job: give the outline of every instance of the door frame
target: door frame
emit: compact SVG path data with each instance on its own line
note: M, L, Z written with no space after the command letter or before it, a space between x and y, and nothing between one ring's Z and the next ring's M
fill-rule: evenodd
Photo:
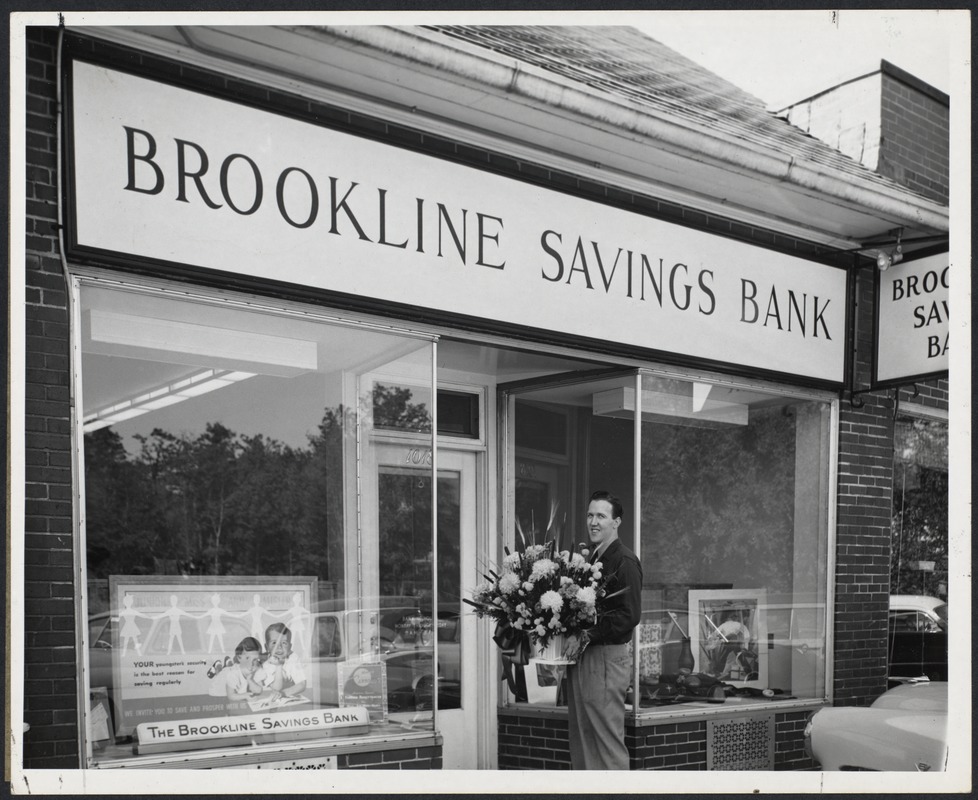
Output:
M491 509L495 507L497 494L495 484L490 477L494 474L496 458L492 448L488 446L495 419L495 398L485 385L452 383L439 381L436 388L473 393L479 395L479 437L472 439L447 435L438 435L433 454L432 475L445 468L443 454L454 453L473 456L474 509L473 513L474 531L469 546L474 554L469 586L465 586L463 573L462 597L469 594L487 564L495 563L498 548L490 546L493 530ZM475 700L473 709L467 717L468 731L475 734L475 769L496 769L498 765L498 739L497 720L499 665L491 638L492 632L489 619L473 619L471 638L475 653L473 674L466 677L475 683ZM367 446L359 456L361 463L361 479L376 484L376 473L383 460L378 457L380 451L389 449L431 448L432 435L368 429ZM371 571L358 563L356 568L361 578ZM360 376L360 381L378 379L377 372ZM435 717L435 732L440 733L438 718L439 712L436 704ZM363 491L367 486L352 487L355 492ZM434 643L436 660L438 644L437 636ZM368 473L375 473L373 478L366 478ZM436 513L431 523L437 524ZM459 533L464 536L465 525ZM433 551L437 554L437 540ZM437 580L437 563L434 571Z

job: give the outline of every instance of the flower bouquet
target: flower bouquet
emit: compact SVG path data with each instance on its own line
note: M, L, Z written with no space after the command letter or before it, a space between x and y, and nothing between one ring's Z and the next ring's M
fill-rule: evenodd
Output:
M523 549L513 553L505 547L505 556L498 572L489 569L484 581L473 590L472 599L464 601L474 607L479 618L489 617L497 621L495 640L503 650L515 652L514 661L526 664L528 638L545 660L563 660L572 663L580 653L563 653L564 636L580 634L595 624L598 617L598 601L605 596L605 582L600 561L592 565L587 560L588 551L579 544L580 552L559 549L554 539L539 544L527 545L518 524L518 532L524 544ZM551 521L556 512L552 508Z

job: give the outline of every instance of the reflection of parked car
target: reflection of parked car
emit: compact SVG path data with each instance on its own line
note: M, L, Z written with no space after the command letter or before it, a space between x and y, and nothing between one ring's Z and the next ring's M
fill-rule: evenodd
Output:
M112 656L119 618L104 611L90 617L88 634L90 687L106 687L108 691L110 709L114 711Z
M807 752L825 771L846 770L893 771L944 771L947 757L947 683L922 681L904 684L886 692L869 707L822 708L811 716L805 729L805 744Z
M314 667L318 675L318 702L323 705L338 705L340 700L340 664L359 657L378 658L386 667L388 708L389 712L427 710L432 708L435 672L432 668L433 642L437 634L439 657L438 676L440 708L458 708L460 701L460 673L459 616L457 612L440 611L436 627L429 613L422 612L417 605L390 605L395 598L377 598L379 608L344 609L340 603L322 604L319 609L335 605L335 610L318 610L314 615L313 629L319 652Z
M948 673L947 638L948 607L945 602L937 598L914 595L894 595L890 597L888 651L889 674L892 685L903 679L925 676L934 681L946 681Z
M889 615L891 624L903 629L932 632L947 629L948 613L948 607L946 602L938 598L921 595L891 595L889 602Z

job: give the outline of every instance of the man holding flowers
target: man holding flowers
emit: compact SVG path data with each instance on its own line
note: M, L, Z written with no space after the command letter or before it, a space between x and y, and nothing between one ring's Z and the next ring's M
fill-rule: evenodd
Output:
M625 698L631 675L631 662L628 646L633 630L640 621L641 606L642 569L637 557L617 538L623 511L620 499L605 491L596 491L590 496L587 514L588 535L593 549L589 561L600 569L605 591L597 604L597 617L594 625L569 638L565 652L577 660L567 670L569 743L572 769L628 770L629 764L624 738Z

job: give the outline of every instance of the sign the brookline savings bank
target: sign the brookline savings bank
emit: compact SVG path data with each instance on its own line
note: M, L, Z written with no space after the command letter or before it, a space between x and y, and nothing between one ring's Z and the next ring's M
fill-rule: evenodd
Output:
M945 373L949 370L949 296L951 268L948 251L894 265L879 273L877 299L876 372L875 383L899 383Z
M223 271L669 353L838 384L844 380L846 325L846 271L673 224L452 162L75 59L71 70L72 244L80 248Z
M329 734L362 732L367 729L370 715L364 706L352 706L347 708L314 709L275 713L217 717L171 721L140 723L136 730L140 752L146 752L193 747L218 746L243 737L252 738L270 735L304 737L318 737Z

